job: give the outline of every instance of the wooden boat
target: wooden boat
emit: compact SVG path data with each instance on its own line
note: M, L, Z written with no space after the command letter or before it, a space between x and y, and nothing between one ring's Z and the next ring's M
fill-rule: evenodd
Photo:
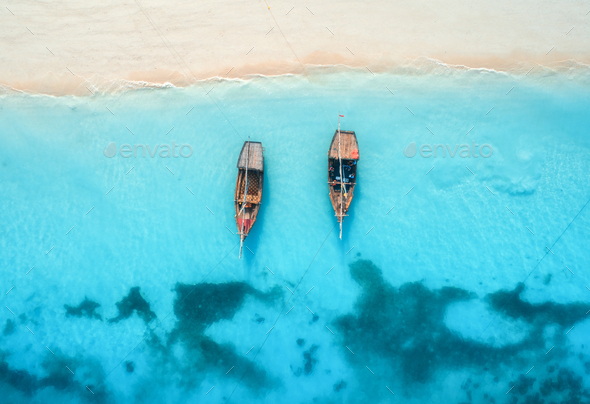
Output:
M340 224L340 239L342 239L342 222L348 211L354 195L354 190L357 180L357 163L359 159L359 150L356 136L354 131L340 131L340 118L343 115L339 115L338 128L333 137L328 154L328 174L329 194L337 219Z
M238 173L235 194L235 217L239 236L240 234L240 246L239 257L241 258L244 241L248 235L257 218L260 207L263 187L263 171L264 167L263 148L261 142L250 142L249 140L244 143L237 163Z

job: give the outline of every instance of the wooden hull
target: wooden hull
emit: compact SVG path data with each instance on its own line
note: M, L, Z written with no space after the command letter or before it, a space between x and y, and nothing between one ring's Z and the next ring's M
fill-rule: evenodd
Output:
M245 142L238 160L238 173L236 185L234 201L235 207L235 217L237 229L240 236L241 241L245 240L257 219L260 208L263 188L263 149L261 143L257 142Z
M335 214L339 223L342 223L343 219L347 214L354 196L354 191L357 181L358 168L357 163L359 159L358 149L358 145L355 133L350 131L340 131L340 138L337 130L332 140L328 154L328 173L329 195ZM339 162L339 139L340 141L340 157L343 167L341 168Z

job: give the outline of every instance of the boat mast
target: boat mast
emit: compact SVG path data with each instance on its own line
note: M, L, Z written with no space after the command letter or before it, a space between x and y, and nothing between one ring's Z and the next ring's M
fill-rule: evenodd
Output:
M240 232L240 242L239 259L241 259L242 252L243 248L244 235L244 231L245 223L244 225L245 208L248 189L248 174L249 158L250 142L248 136L248 142L246 166L245 179L245 187L244 199L242 203L241 214L242 212L242 224Z
M340 214L339 218L340 226L340 239L342 239L342 231L343 211L343 201L342 196L346 189L344 183L342 166L341 153L341 147L340 143L341 139L340 124L340 116L339 114L338 123L338 148L339 166L339 170L341 186L340 195Z

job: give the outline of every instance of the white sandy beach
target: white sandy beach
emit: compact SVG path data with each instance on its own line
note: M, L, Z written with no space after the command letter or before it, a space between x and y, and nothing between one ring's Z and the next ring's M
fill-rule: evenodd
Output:
M386 71L419 58L427 58L453 65L525 72L535 65L554 66L565 61L590 64L590 6L584 2L523 1L514 3L510 1L488 2L481 1L385 2L318 1L306 3L265 0L250 2L227 1L201 2L178 0L169 2L120 0L92 3L71 0L59 2L23 0L6 2L0 13L0 84L14 89L55 95L88 93L86 87L121 80L186 85L198 80L214 77L242 78L254 74L272 75L302 72L302 66L338 64L369 69L374 72Z

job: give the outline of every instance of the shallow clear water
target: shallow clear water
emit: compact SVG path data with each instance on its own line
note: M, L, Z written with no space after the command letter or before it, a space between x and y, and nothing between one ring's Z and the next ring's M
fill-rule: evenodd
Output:
M590 292L588 237L590 185L589 95L587 79L570 74L542 74L523 77L484 71L441 69L425 73L372 74L352 71L314 72L308 79L293 76L207 83L189 88L148 89L88 97L49 97L18 94L1 95L0 232L2 287L0 394L10 402L319 402L500 402L589 402L590 349L588 345ZM237 156L247 136L265 146L265 186L260 217L247 240L243 258L239 261L233 202ZM327 151L340 112L343 129L356 131L360 147L358 188L340 240L326 185ZM124 158L119 152L122 144L158 146L157 154ZM160 157L163 145L173 142L192 147L191 157ZM421 157L420 146L445 144L445 156ZM403 155L413 141L418 151L412 159ZM471 142L490 145L481 157ZM478 157L460 157L463 143ZM114 141L117 155L106 158Z

